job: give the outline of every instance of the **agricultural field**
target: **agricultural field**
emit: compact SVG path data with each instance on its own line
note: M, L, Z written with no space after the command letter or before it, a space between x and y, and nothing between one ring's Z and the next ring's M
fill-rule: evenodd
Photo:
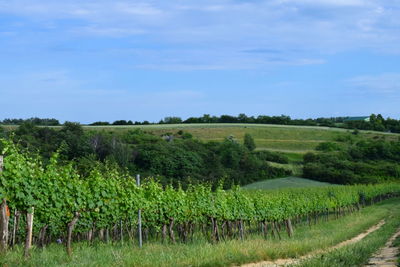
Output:
M325 152L315 151L315 147L274 149L259 146L255 151L248 149L242 141L247 132L257 141L265 137L276 139L283 147L285 142L309 140L322 144L327 141L340 147L342 155L353 156L366 160L365 166L356 161L361 170L387 174L378 168L364 169L375 164L369 160L371 150L384 152L372 155L382 167L396 174L399 149L397 141L398 135L361 132L356 135L343 130L310 127L262 126L236 126L198 127L162 125L144 127L145 131L128 131L134 127L86 127L81 130L79 125L70 125L59 130L46 130L47 138L51 134L63 142L64 148L51 153L48 158L24 147L11 139L0 139L4 157L4 168L0 175L0 193L3 215L9 208L8 241L0 240L1 249L0 265L9 266L145 266L241 266L256 266L280 262L313 266L340 266L335 260L340 259L352 266L365 264L400 224L400 185L390 178L385 178L373 185L338 185L298 177L306 161L315 169L324 169L312 161L332 163L336 159L338 150ZM148 153L152 148L153 154L147 154L149 161L158 157L162 161L153 161L152 166L165 162L165 157L192 152L194 147L204 155L214 155L207 166L212 170L216 159L227 164L232 175L237 171L228 164L244 162L252 156L268 168L260 169L260 174L281 170L291 172L293 176L259 181L240 187L232 183L229 187L216 178L215 183L187 182L184 187L170 183L163 184L159 178L143 177L142 184L138 186L133 175L113 161L87 157L65 159L70 155L64 151L79 152L76 141L83 145L97 141L112 149L116 138L129 143L120 143L127 155ZM195 157L179 157L160 167L176 164L176 171L200 158ZM35 145L36 135L20 131L22 140ZM172 134L177 137L173 143L160 137ZM138 230L142 231L143 247L138 247ZM345 159L343 167L351 168L353 163ZM181 129L195 138L184 139ZM233 136L237 141L224 140L226 136ZM112 155L122 154L117 146ZM138 210L142 216L140 228L138 222ZM248 163L244 174L253 170ZM359 249L363 252L359 258L354 256ZM40 135L42 127L34 130ZM362 140L373 140L369 142L356 142ZM181 181L189 181L185 175ZM75 139L70 139L75 130ZM311 155L307 151L318 152Z
M280 240L271 236L266 238L255 235L250 235L243 241L234 239L213 244L204 239L189 243L163 244L157 243L145 243L142 249L138 248L135 240L122 243L118 242L106 243L95 241L90 245L85 241L73 244L73 256L67 256L63 245L54 243L42 248L36 246L32 249L30 258L26 259L22 258L23 248L20 244L8 252L0 260L0 264L4 266L140 266L183 266L263 266L262 264L256 265L266 261L273 262L279 259L287 259L295 263L301 256L319 252L315 257L300 262L301 266L363 266L373 254L400 226L400 200L398 199L387 200L373 206L367 207L358 212L328 221L322 221L310 228L308 225L297 225L292 239L283 234ZM328 252L330 248L341 242L351 239L385 219L385 225L369 235L364 239L336 250Z
M227 136L232 136L241 142L246 133L250 134L255 140L258 150L264 149L297 154L301 154L314 150L317 145L322 142L337 142L342 137L352 134L352 130L338 128L310 126L276 125L272 124L249 124L229 123L207 124L166 124L144 125L114 126L81 126L88 131L96 131L112 133L117 133L126 132L130 130L139 129L158 135L170 133L175 133L181 130L188 132L196 138L205 141L223 141ZM399 134L360 130L358 135L352 137L356 139L373 139L398 140ZM3 125L4 130L15 130L18 126ZM54 129L61 128L61 126L49 126Z
M339 138L351 134L351 130L336 128L305 126L293 126L265 124L240 124L221 123L217 124L172 124L156 125L124 126L83 126L85 130L116 132L121 132L139 128L146 131L159 135L170 133L174 133L180 130L191 133L195 137L204 141L223 141L227 136L232 136L241 141L246 133L250 134L254 138L258 150L264 149L298 154L302 154L314 150L317 145L322 142L337 142ZM396 140L400 135L379 132L367 131L360 131L358 138Z

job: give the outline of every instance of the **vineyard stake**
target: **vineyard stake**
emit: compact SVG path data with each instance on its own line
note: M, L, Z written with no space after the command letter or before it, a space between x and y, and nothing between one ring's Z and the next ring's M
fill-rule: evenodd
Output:
M29 253L32 245L33 224L34 212L34 207L31 207L30 210L27 211L26 216L26 224L27 222L26 231L26 238L25 243L24 254L25 258L29 257Z
M138 214L138 235L139 243L139 247L142 248L142 225L141 214L141 210L139 207ZM140 187L140 176L138 173L136 176L136 182L138 187Z
M3 199L0 199L1 203L0 204L0 252L3 252L7 250L8 242L8 232L9 216L9 212L5 196ZM3 157L4 156L0 155L0 174L3 170Z

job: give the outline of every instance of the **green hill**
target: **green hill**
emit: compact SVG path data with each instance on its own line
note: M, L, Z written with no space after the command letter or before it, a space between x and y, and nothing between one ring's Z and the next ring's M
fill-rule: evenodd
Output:
M221 141L225 138L232 135L241 143L245 134L248 133L253 137L257 146L257 150L266 150L279 151L289 153L303 154L314 150L317 145L322 142L339 142L340 139L351 137L355 139L370 138L382 138L392 140L397 139L399 135L379 132L367 131L360 131L358 135L353 135L351 130L336 128L309 126L270 125L268 124L245 124L223 123L217 124L173 124L151 125L115 126L83 126L87 130L97 131L118 132L132 130L139 128L145 131L160 135L171 133L173 134L181 130L190 133L196 138L206 141Z
M303 178L295 177L288 177L284 178L281 178L262 181L249 184L243 187L245 189L276 189L285 188L306 187L318 187L332 185L332 184L321 182L316 181Z

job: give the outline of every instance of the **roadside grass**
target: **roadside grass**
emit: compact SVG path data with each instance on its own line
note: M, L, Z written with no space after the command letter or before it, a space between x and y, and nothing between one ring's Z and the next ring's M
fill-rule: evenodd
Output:
M313 187L330 186L333 184L322 182L316 181L308 179L292 176L294 177L291 177L279 178L262 181L256 182L242 187L245 189L276 189L285 188L306 187Z
M54 244L42 249L34 248L30 259L24 260L22 256L22 247L18 246L6 254L0 261L0 266L230 266L253 262L283 258L299 257L317 249L324 249L355 236L378 222L382 219L394 214L399 216L400 204L400 199L396 198L365 208L358 212L337 219L319 223L311 227L304 225L297 227L293 238L289 238L282 234L282 241L269 238L267 240L259 236L250 236L243 241L233 240L218 243L213 245L205 241L199 241L187 244L164 245L157 243L149 243L144 245L143 250L131 245L110 245L99 243L89 247L86 243L73 244L74 253L70 259L66 254L63 246Z
M307 267L332 267L355 266L363 266L368 263L368 261L373 254L374 253L384 246L387 241L396 231L400 226L400 208L395 210L393 210L391 215L385 218L386 223L379 229L358 242L319 256L302 262L299 264L290 266ZM400 246L400 237L398 237L394 245ZM397 265L399 266L400 261L398 260Z
M398 236L393 243L393 246L397 248L398 248L399 253L397 255L397 266L400 266L400 236Z

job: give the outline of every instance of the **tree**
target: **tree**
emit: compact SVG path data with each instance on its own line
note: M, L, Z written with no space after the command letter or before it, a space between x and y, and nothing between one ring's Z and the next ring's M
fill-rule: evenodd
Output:
M164 119L164 123L167 124L178 124L182 123L182 119L179 117L165 117Z
M253 151L256 147L253 137L249 134L247 132L244 136L244 146L248 148L251 151Z

